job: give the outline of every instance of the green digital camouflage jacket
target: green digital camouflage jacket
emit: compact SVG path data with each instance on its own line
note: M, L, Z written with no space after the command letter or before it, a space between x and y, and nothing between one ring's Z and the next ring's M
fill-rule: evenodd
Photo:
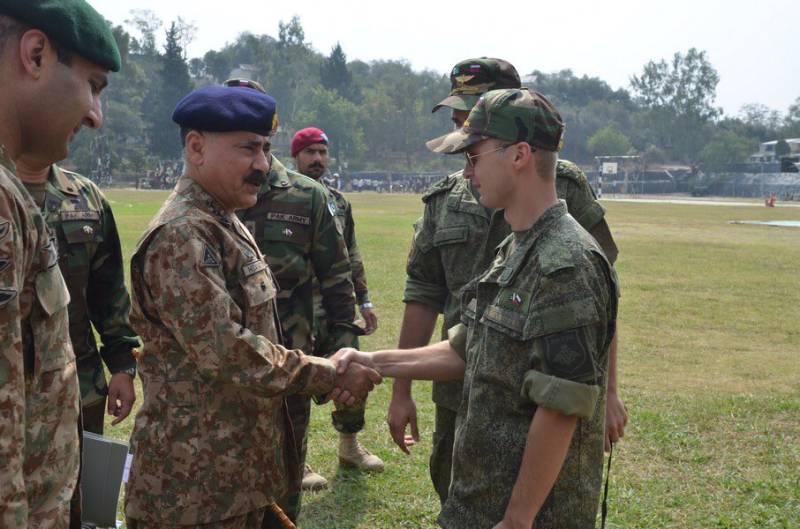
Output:
M350 263L344 240L335 220L336 206L332 198L321 184L306 176L289 170L273 157L269 180L261 189L256 205L238 213L239 217L253 234L267 260L280 288L278 294L278 310L286 346L311 353L313 349L313 322L314 318L313 279L317 278L331 336L340 344L354 343L353 322L355 318L354 293Z
M124 281L124 272L120 240L113 214L109 203L94 183L82 176L53 165L51 175L46 184L42 214L57 238L59 250L59 265L70 293L69 315L70 337L76 358L81 390L82 405L89 406L103 399L107 389L101 361L101 357L112 374L135 367L135 360L131 350L140 344L129 323L130 299ZM103 345L99 352L91 325L97 329Z
M58 266L57 249L39 209L14 173L15 169L0 145L0 338L0 472L0 527L11 529L46 526L67 526L70 499L76 483L79 464L78 424L79 410L79 389L73 352L69 339L67 308L69 294Z
M423 196L425 206L423 217L417 221L408 259L404 302L419 302L432 307L443 314L442 338L446 338L447 330L460 321L459 292L466 283L489 266L495 255L496 248L510 232L502 211L491 211L480 204L466 179L458 172L441 181ZM612 262L616 259L617 249L604 218L605 211L598 202L583 172L572 162L559 159L556 172L556 185L558 196L565 201L572 216L597 239ZM433 383L433 401L455 412L458 408L462 394L461 381Z
M130 263L133 298L131 322L144 344L138 363L144 392L131 439L132 464L126 494L126 516L163 526L208 524L263 508L286 493L289 469L297 462L293 460L294 441L286 427L284 396L291 394L323 394L332 390L336 371L329 360L311 357L277 344L279 336L275 305L276 289L267 264L251 234L234 214L225 213L216 201L194 181L184 175L141 239Z
M536 519L536 529L582 529L594 527L603 470L603 436L608 350L616 326L617 302L616 275L596 241L568 213L564 201L548 209L531 229L511 235L501 244L497 257L489 269L466 285L461 294L461 324L450 330L450 343L466 361L463 395L457 417L450 493L438 520L445 529L486 529L502 520L520 469L530 425L538 406L579 418L562 470Z

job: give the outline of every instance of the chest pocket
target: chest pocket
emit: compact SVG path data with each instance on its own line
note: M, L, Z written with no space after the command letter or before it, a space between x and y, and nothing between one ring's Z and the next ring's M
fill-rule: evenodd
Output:
M43 270L36 275L35 282L36 297L42 313L37 316L31 316L39 321L32 321L33 329L34 349L37 356L37 368L40 373L60 368L73 358L73 354L66 354L72 350L65 345L68 340L67 316L66 309L70 301L70 297L60 270L57 265Z
M61 233L62 237L60 251L62 259L66 260L67 265L64 269L67 274L71 276L81 273L88 273L91 261L99 244L104 240L100 220L99 213L92 211L82 211L78 212L62 212ZM74 220L63 220L64 213L79 213L85 215L86 219Z
M276 291L273 281L268 272L267 264L262 261L254 261L243 266L240 284L244 292L246 306L244 310L244 326L256 333L265 333L265 326L273 324L270 318L272 302L276 295Z
M456 244L462 244L468 241L469 237L469 227L465 225L457 226L443 228L436 231L433 242L434 246L439 247Z

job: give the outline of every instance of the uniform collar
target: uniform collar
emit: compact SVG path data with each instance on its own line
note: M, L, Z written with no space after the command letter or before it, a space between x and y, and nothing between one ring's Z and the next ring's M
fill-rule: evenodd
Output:
M537 220L532 227L524 231L512 233L504 242L501 246L508 246L512 241L516 241L516 246L506 260L505 269L497 281L501 284L505 284L510 283L517 271L528 259L528 254L530 250L541 235L546 232L562 217L567 214L567 207L565 201L559 199L558 203L547 209Z
M79 195L78 189L71 180L69 180L61 169L55 163L51 167L51 176L50 181L58 190L66 194L77 196Z
M233 219L234 215L226 212L216 199L203 189L201 185L191 178L183 174L179 179L176 185L175 192L180 195L189 200L200 210L210 214L218 219L224 226L229 227L233 225Z
M291 183L289 173L286 167L273 155L271 155L271 168L268 177L268 182L264 185L259 193L260 194L267 192L271 188L285 188L289 187Z

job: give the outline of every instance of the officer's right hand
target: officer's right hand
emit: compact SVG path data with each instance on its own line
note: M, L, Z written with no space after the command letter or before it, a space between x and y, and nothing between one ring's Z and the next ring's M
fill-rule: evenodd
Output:
M334 390L330 394L330 398L349 405L364 400L375 385L382 383L382 376L375 370L369 354L351 349L348 355L340 355L341 351L331 358L337 370Z
M387 421L392 438L399 448L407 454L410 454L408 447L419 441L419 433L417 423L417 417L416 406L414 401L409 394L402 394L393 393L389 407ZM406 425L410 425L411 435L406 435Z

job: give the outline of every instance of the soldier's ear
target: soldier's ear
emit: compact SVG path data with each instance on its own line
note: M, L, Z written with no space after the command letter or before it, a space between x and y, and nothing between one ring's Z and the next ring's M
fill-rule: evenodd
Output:
M184 148L186 160L192 165L199 166L203 165L206 151L206 136L201 132L194 130L190 130L185 137L185 146Z
M41 77L43 69L43 64L46 51L50 49L51 53L54 53L47 37L42 31L35 29L27 30L20 38L19 43L19 57L23 68L28 75L37 80Z

